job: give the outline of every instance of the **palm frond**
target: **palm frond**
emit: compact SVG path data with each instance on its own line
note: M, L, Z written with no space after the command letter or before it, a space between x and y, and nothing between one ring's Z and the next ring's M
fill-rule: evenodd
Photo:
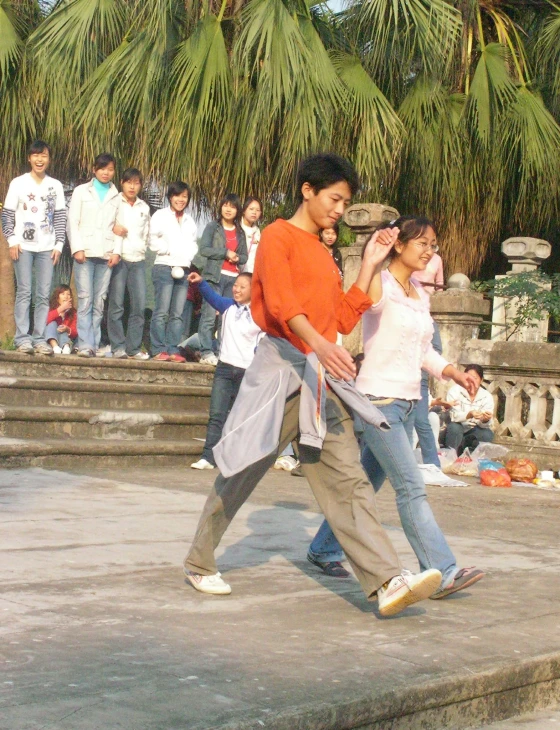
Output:
M480 57L470 87L467 110L472 122L472 128L479 142L487 146L491 140L494 122L502 111L515 100L516 92L516 87L510 75L507 61L509 57L507 47L497 43L491 43L481 48Z
M363 67L356 56L336 52L332 54L333 64L348 93L345 106L339 110L338 117L339 126L336 139L345 152L354 162L362 178L362 183L370 195L381 196L385 199L391 190L404 129L396 113L386 98Z

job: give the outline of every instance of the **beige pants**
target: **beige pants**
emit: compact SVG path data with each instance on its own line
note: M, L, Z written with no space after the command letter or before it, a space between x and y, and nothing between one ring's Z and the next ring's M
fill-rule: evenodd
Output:
M303 472L308 480L318 504L342 547L367 597L373 599L378 588L401 571L397 554L380 522L374 492L361 467L359 449L354 433L352 416L339 399L329 390L326 407L327 433L321 452L300 447L300 457ZM185 569L204 575L216 574L217 570L214 552L232 519L276 459L276 454L272 454L229 478L218 476L202 512L193 543L184 563ZM298 435L299 395L286 402L280 445L280 451Z

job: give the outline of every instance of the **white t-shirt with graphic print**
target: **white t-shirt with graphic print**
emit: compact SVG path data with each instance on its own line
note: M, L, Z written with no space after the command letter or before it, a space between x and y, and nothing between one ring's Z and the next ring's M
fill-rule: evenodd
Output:
M66 208L62 184L48 175L38 184L28 172L11 181L4 205L3 214L4 219L6 214L13 211L15 215L13 231L7 237L10 246L20 245L22 249L34 252L49 251L56 247L61 252L64 244ZM63 214L55 216L55 211ZM55 217L57 225L55 229Z

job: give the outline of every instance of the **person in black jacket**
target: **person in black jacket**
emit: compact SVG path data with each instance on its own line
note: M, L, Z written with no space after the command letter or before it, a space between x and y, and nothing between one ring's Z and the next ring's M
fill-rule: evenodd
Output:
M193 263L201 271L201 275L220 296L231 298L234 282L248 258L245 234L241 226L242 205L238 195L228 194L219 202L217 219L209 223L204 230L199 246L199 254ZM205 300L202 306L199 328L201 362L213 365L218 363L212 348L212 341L216 326L216 310Z
M332 256L340 272L341 278L343 278L343 264L341 252L336 244L339 234L339 228L338 224L336 224L330 228L319 230L319 236L320 240L324 247Z

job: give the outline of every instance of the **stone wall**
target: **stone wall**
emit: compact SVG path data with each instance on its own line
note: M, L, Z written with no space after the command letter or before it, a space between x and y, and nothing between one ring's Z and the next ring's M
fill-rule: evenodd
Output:
M542 468L560 469L560 344L542 343L530 343L480 340L474 339L465 342L458 362L463 365L473 362L479 363L485 370L484 385L494 397L495 405L496 441L510 447L515 454L529 456Z

